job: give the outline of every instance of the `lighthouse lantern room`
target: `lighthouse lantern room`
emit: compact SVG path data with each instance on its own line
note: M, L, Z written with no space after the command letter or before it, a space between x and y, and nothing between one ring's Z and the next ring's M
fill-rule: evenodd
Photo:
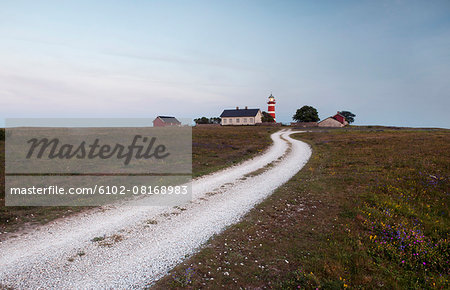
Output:
M276 102L274 96L271 94L270 93L268 104L267 102L268 106L268 114L272 116L274 120L275 121L276 121L275 114L275 106Z

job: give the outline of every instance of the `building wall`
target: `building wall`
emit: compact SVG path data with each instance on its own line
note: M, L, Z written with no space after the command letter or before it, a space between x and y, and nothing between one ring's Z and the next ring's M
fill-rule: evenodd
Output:
M274 119L275 120L276 120L275 111L275 103L269 102L268 105L268 111L269 115L271 115Z
M157 117L154 121L153 119L153 125L154 127L158 127L175 126L181 126L181 123L165 123L164 121Z
M164 127L166 125L160 118L156 118L153 122L153 126L156 127Z
M346 120L345 119L342 115L336 114L337 115L333 116L333 118L344 124L345 124Z
M261 123L261 114L259 111L258 114L254 117L222 117L221 121L221 125L227 126L228 125L254 125L257 123Z
M345 125L343 124L331 117L329 117L318 123L318 126L321 127L344 127Z
M255 117L255 123L262 123L262 115L261 111L258 111L257 115Z

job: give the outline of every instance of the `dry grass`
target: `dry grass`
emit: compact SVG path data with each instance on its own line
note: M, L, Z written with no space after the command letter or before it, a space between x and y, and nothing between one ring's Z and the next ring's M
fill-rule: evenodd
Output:
M104 236L98 236L91 239L91 242L96 243L98 246L103 247L108 247L108 248L112 247L116 244L122 241L124 238L122 235L118 234L114 234L110 236L102 235Z
M193 127L193 172L194 176L203 175L234 164L239 162L261 152L269 146L272 142L269 135L279 129L268 127L252 127L248 126L242 127L229 127Z
M296 136L310 143L314 152L310 161L298 174L266 200L255 208L240 222L209 241L203 250L188 259L155 285L156 289L186 286L194 288L255 288L300 289L361 288L383 288L392 289L417 288L448 288L449 235L448 198L450 167L450 134L448 130L435 131L387 130L380 128L363 130L333 130L300 134ZM389 229L399 230L400 237L396 237Z

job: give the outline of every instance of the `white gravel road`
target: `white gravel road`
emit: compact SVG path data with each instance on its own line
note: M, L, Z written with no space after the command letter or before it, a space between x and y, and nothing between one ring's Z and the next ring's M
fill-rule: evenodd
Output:
M311 154L310 147L304 143L289 137L290 131L281 131L271 135L274 143L264 154L238 165L193 181L193 200L179 208L159 206L111 206L58 220L19 237L11 237L0 243L0 286L6 286L22 289L54 288L63 289L116 289L142 288L165 275L173 267L195 252L212 236L223 231L226 227L239 221L246 213L294 175L304 166ZM254 176L243 177L271 163L266 170ZM112 237L100 242L92 242L92 238L101 236Z

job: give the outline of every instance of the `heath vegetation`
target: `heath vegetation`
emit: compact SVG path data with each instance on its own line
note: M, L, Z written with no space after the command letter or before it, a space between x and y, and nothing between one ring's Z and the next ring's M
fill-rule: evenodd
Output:
M450 154L450 132L446 130L394 130L377 127L375 128L324 130L293 135L313 146L313 154L307 165L293 178L262 203L254 208L243 220L210 240L203 250L188 259L154 286L161 289L173 285L174 277L181 278L187 269L191 269L189 286L193 288L205 287L209 288L224 287L299 289L372 288L384 287L389 289L424 288L448 289L449 251L448 235L449 231L448 202Z

